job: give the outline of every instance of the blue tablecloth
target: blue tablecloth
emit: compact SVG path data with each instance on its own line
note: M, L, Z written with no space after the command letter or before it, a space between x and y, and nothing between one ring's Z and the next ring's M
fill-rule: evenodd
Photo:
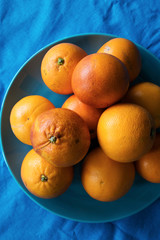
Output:
M142 0L128 1L112 0L108 1L104 0L99 1L93 0L73 0L75 1L67 0L26 1L10 0L6 1L0 0L0 102L2 100L9 84L14 75L24 62L34 53L46 45L56 40L73 35L83 33L105 33L117 35L130 39L143 46L160 59L160 0ZM33 239L37 240L40 239L68 240L72 239L77 240L142 240L156 240L160 239L160 199L156 200L153 204L137 214L117 221L106 223L82 223L64 219L41 208L25 195L11 175L4 161L1 151L0 152L0 239L4 240Z

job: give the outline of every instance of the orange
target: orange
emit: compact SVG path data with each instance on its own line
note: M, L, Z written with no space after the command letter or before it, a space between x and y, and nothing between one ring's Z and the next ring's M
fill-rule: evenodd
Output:
M93 198L100 201L113 201L118 199L125 195L130 189L134 181L135 177L135 168L133 163L120 163L112 160L100 149L102 148L96 148L91 151L86 157L83 164L81 174L82 184L87 193Z
M151 150L151 151L144 155L137 161L135 162L136 168L136 169L138 172L142 177L150 182L155 183L160 183L160 134L159 132L156 136L155 142Z
M83 50L83 49L78 46L74 44L68 43L61 43L56 45L49 49L43 58L41 65L41 72L42 78L47 87L53 91L60 94L68 94L72 93L71 81L72 73L75 67L80 60L88 54Z
M134 104L120 103L112 106L104 111L101 116L98 123L97 132L98 140L101 147L106 154L112 159L121 162L130 162L138 160L140 157L149 151L153 145L155 138L156 131L155 129L154 122L151 116L147 110L140 106Z
M78 63L73 72L72 79L72 86L74 94L83 102L96 108L104 108L109 106L120 100L124 96L128 89L129 85L129 78L127 70L123 63L115 57L108 54L102 53L95 53L85 57Z
M45 112L38 116L34 122L32 126L31 133L31 140L34 150L44 158L54 165L58 167L66 167L74 165L82 160L88 151L90 144L90 134L87 126L83 119L77 114L71 110L67 109L60 108L56 108Z
M136 45L131 41L127 39L123 38L114 38L105 43L98 51L100 53L105 53L110 54L116 57L122 61L125 65L127 67L130 78L130 81L133 81L139 75L141 68L141 56L139 51Z
M64 193L68 188L71 185L73 177L73 167L59 168L56 167L51 164L45 160L40 156L39 156L33 149L28 152L23 161L21 167L21 177L24 184L29 191L36 196L42 198L53 198L58 196Z
M41 96L37 95L31 95L23 98L18 101L13 107L10 114L10 122L11 128L16 137L22 142L26 144L31 145L30 136L31 127L33 123L33 122L38 115L43 112L50 109L55 108L55 106L47 99Z
M157 85L153 83L149 82L142 82L131 87L128 91L126 95L123 100L123 102L135 103L136 104L141 106L145 108L149 111L153 118L155 122L156 128L160 127L160 87Z
M96 137L97 129L97 125L99 118L103 111L103 109L98 109L89 105L85 104L78 99L75 95L72 95L66 100L62 106L62 108L66 108L71 110L77 113L86 123L89 129L91 136L92 139Z

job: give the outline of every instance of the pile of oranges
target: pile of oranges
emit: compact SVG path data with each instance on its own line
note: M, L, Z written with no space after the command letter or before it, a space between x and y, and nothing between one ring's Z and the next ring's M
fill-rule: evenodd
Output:
M139 76L142 66L140 53L136 45L129 40L122 38L114 38L105 43L97 52L89 55L81 48L75 44L67 43L61 43L56 45L49 49L42 59L41 68L41 75L44 82L50 90L58 94L71 94L60 108L56 108L53 103L44 97L36 95L27 96L19 100L13 107L10 116L10 124L13 132L20 141L33 147L27 154L22 162L21 171L21 177L24 184L31 193L41 198L54 198L64 193L71 184L74 177L74 165L79 164L82 160L81 177L81 182L86 192L93 198L100 201L114 201L125 195L133 185L136 171L146 180L155 183L160 183L160 136L155 129L160 128L160 87L150 82L145 82L134 84L134 80Z

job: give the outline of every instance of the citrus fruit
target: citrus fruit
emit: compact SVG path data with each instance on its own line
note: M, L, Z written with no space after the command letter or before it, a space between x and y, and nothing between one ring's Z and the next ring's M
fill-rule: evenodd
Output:
M112 106L104 111L101 116L98 123L97 130L97 134L99 143L104 152L112 159L121 162L130 162L138 160L139 158L150 150L153 145L155 138L156 132L153 119L148 111L142 107L135 104L124 103L120 103Z
M45 160L32 149L28 152L23 161L21 167L21 177L24 184L29 191L36 196L42 198L53 198L58 196L64 193L68 188L71 185L73 177L73 167L59 168L56 167L51 164Z
M149 82L143 82L135 85L130 88L127 93L123 100L123 102L135 103L136 104L141 106L145 108L149 111L153 118L155 122L156 128L160 127L160 87L157 85L153 83Z
M96 54L91 54L85 57L78 63L73 72L72 79L72 88L75 95L83 102L96 108L104 108L109 106L120 100L124 96L128 89L129 85L129 78L127 70L123 63L115 57L108 54L102 53L94 53Z
M100 53L107 53L112 55L116 57L122 61L125 65L127 67L130 78L130 81L133 81L139 75L141 68L141 56L139 51L136 45L131 41L127 39L123 38L114 38L105 43L98 51Z
M77 113L86 123L89 129L91 136L92 139L96 137L97 133L97 125L99 118L103 111L103 109L98 108L98 109L89 105L85 104L78 99L75 95L73 95L68 98L67 99L62 106L62 108L66 108L71 110Z
M102 148L95 148L86 156L82 166L82 170L81 174L82 184L86 192L93 198L100 201L113 201L118 199L125 195L130 189L133 184L135 177L135 168L133 163L120 163L112 160L100 149Z
M57 93L62 94L68 94L72 93L71 81L72 73L75 67L80 60L88 54L83 50L83 49L78 46L74 44L68 43L61 43L56 45L49 49L45 55L42 60L41 67L41 75L44 82L47 86L48 88Z
M81 161L87 153L90 146L90 134L87 126L83 119L77 114L73 111L68 109L60 108L56 108L45 112L39 115L34 122L32 126L31 133L31 142L35 151L52 164L58 167L64 167L71 166Z
M33 122L38 115L43 112L50 109L55 108L55 106L47 99L41 96L37 95L31 95L23 98L18 101L13 107L10 114L10 122L11 128L16 137L22 142L26 144L31 145L30 136L31 127L33 123Z
M153 183L160 183L160 134L159 132L156 136L155 142L151 150L140 158L139 160L135 162L136 169L141 176L146 180Z

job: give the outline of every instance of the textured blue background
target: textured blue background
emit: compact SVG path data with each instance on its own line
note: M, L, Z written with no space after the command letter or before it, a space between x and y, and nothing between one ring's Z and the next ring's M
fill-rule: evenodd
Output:
M102 1L90 0L86 1L80 0L60 0L26 1L10 0L6 1L0 0L0 99L1 103L9 84L17 71L28 58L37 51L46 45L62 38L81 33L105 33L117 35L127 38L141 45L147 49L160 59L160 12L159 8L160 4L159 0L140 0L130 1L118 0ZM137 214L124 219L108 223L91 224L74 222L57 216L41 208L29 199L19 187L9 172L0 151L0 239L5 240L24 239L43 239L68 240L72 239L77 240L85 239L92 240L160 240L160 217L159 213L160 205L160 198L144 210Z

